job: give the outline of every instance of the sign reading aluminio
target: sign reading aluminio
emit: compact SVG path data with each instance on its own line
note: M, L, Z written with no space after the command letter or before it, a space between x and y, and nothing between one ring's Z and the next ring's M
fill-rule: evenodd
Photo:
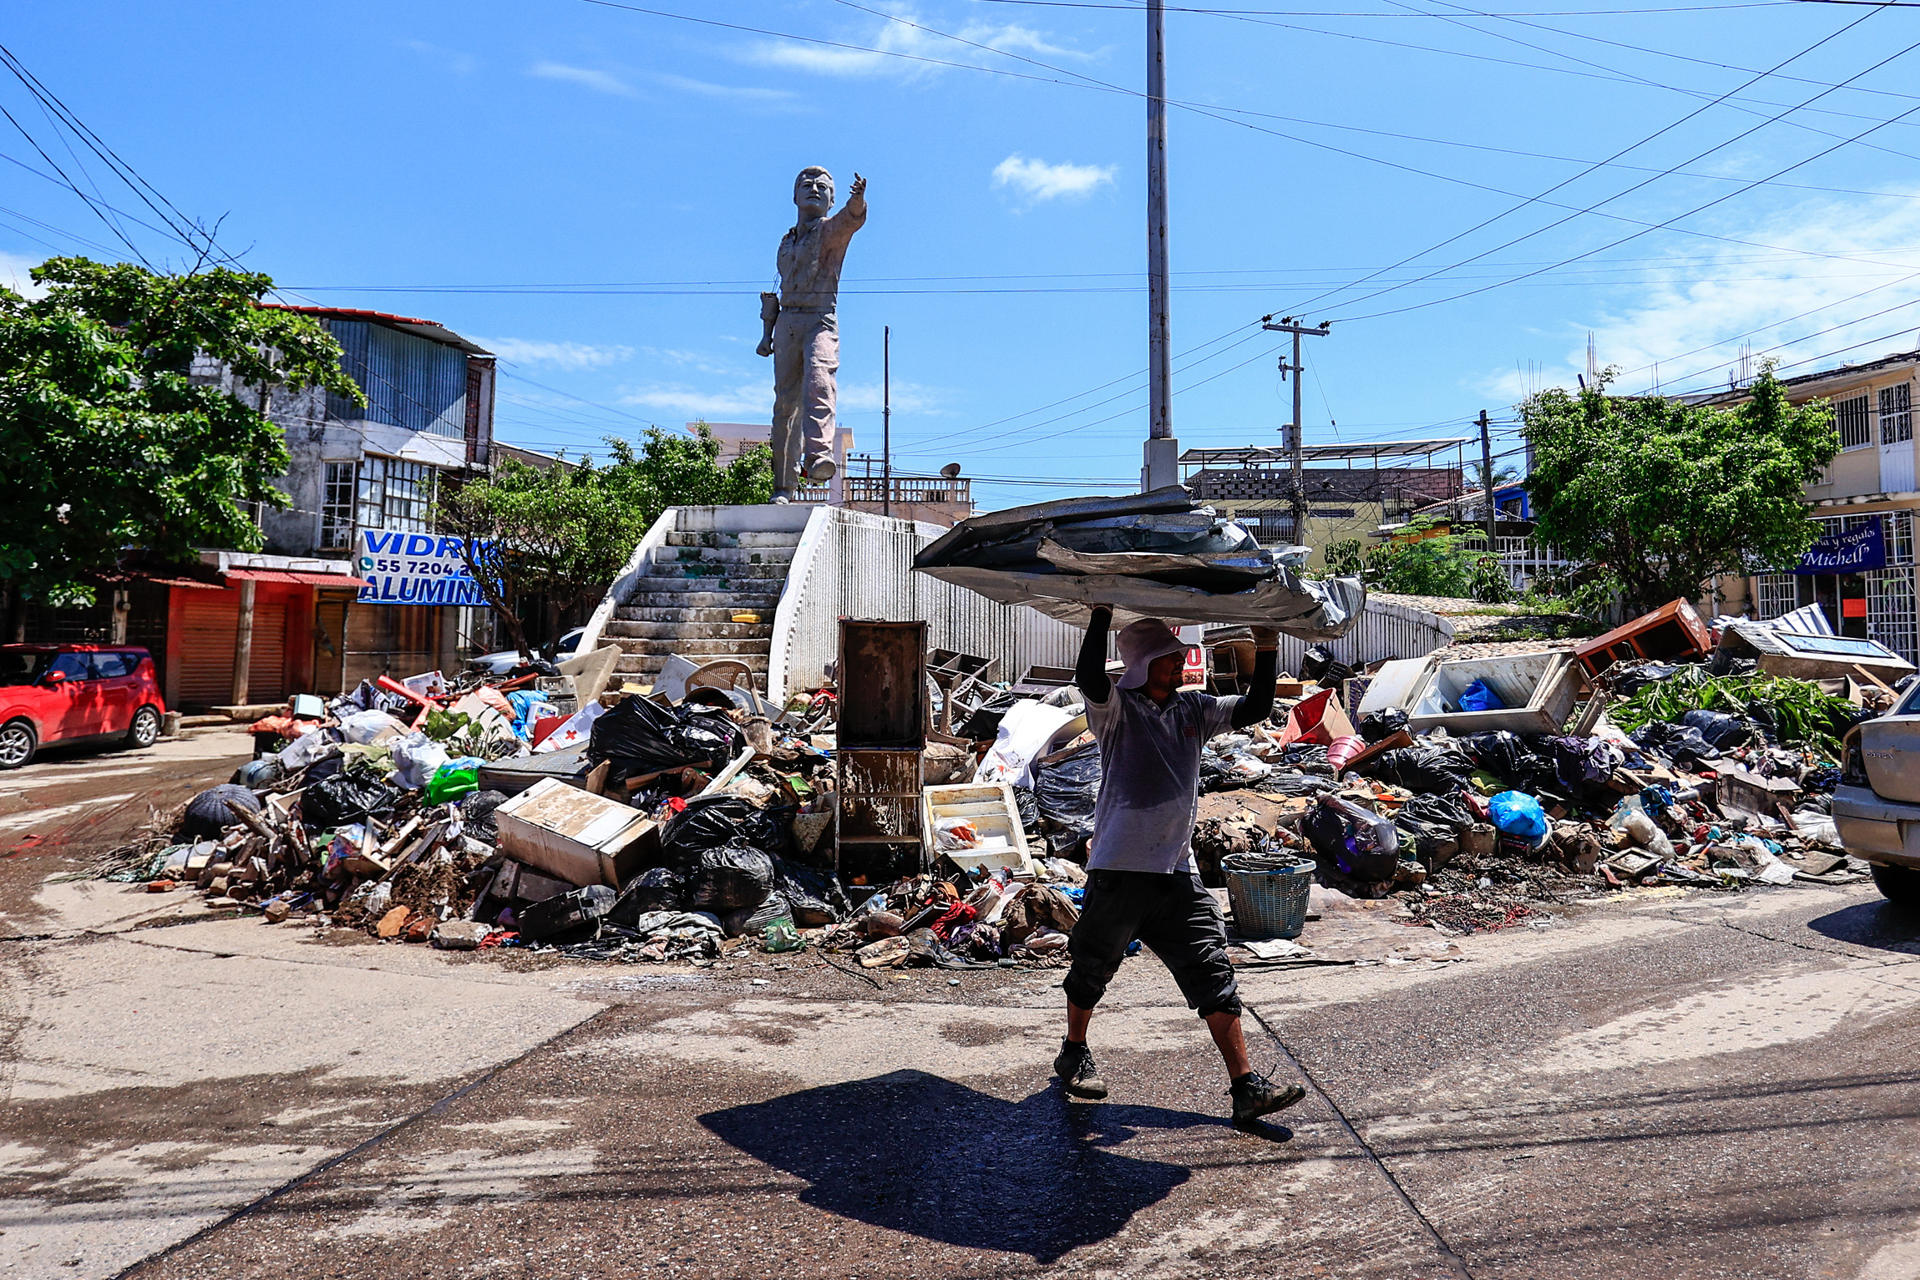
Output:
M362 530L359 535L355 567L357 575L366 582L357 595L357 602L373 604L485 606L486 602L462 558L464 539L431 534Z
M1868 519L1866 523L1847 531L1824 534L1809 549L1793 572L1797 574L1850 574L1886 567L1886 554L1883 521L1876 516Z

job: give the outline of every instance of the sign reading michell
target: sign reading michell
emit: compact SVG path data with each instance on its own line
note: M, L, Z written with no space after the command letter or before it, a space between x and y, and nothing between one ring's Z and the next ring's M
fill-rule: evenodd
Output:
M431 534L362 530L359 535L354 570L366 583L356 598L359 603L425 605L483 606L487 603L467 569L463 556L464 539Z
M1883 568L1887 565L1883 521L1875 515L1858 527L1841 532L1828 533L1821 536L1803 556L1801 561L1792 572L1799 574L1848 574Z

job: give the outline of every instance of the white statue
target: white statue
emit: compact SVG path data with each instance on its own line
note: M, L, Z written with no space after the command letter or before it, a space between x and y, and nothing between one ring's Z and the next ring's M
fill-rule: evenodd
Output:
M756 352L775 359L775 395L771 439L776 503L790 502L795 484L803 479L824 483L835 475L833 455L837 369L839 354L836 312L839 277L852 236L866 221L865 179L856 173L841 211L830 214L834 197L833 176L821 166L808 166L795 179L793 198L798 210L797 222L782 238L778 252L779 293L762 293L763 337Z

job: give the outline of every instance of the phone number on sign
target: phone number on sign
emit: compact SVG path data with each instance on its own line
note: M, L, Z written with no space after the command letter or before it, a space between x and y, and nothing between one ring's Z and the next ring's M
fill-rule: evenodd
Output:
M400 575L411 577L468 577L465 565L450 561L368 557L362 559L361 566L363 572Z

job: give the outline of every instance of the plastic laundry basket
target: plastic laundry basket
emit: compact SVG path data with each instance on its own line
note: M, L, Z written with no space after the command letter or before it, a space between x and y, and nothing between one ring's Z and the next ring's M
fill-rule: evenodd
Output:
M1237 932L1248 938L1296 938L1303 930L1316 865L1312 860L1268 855L1229 855L1222 863Z

